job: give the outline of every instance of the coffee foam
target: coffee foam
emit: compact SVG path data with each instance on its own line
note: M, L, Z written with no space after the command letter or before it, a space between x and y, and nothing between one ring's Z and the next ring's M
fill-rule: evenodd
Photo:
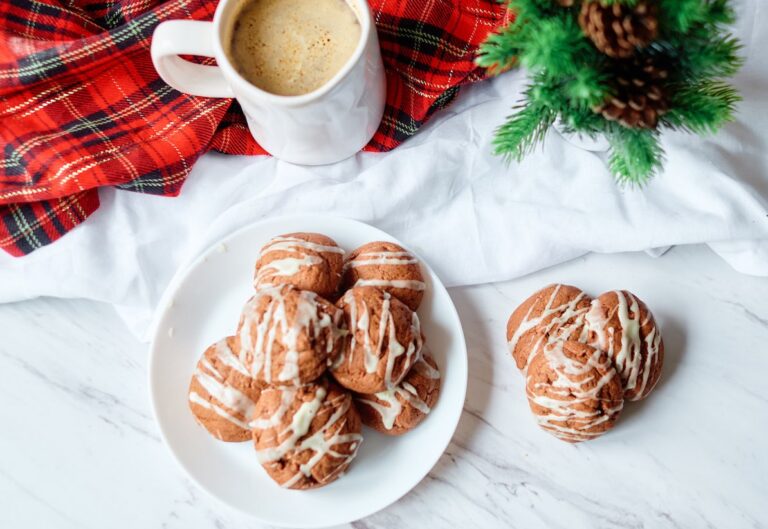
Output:
M311 92L325 84L344 66L354 52L361 37L361 28L354 10L343 0L246 0L240 7L228 36L229 46L227 54L239 73L250 82L263 90L280 95L299 95Z

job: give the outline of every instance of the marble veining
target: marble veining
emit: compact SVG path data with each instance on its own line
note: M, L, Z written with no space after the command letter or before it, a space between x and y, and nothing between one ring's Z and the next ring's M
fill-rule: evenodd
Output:
M768 369L768 280L738 275L703 247L677 248L658 260L641 254L593 255L507 283L450 289L462 319L470 351L469 387L463 416L451 444L429 475L410 493L386 510L348 525L346 529L421 529L425 527L587 529L768 528L768 459L763 455L768 432L768 403L763 375ZM148 400L146 345L137 342L107 306L91 302L42 299L0 307L0 528L132 528L136 527L249 529L261 526L209 498L182 473L160 441ZM633 290L651 307L661 326L668 354L661 381L651 399L627 404L616 429L597 440L572 447L538 430L525 402L524 381L506 351L503 326L512 308L532 291L552 281L571 282L594 294L619 287Z

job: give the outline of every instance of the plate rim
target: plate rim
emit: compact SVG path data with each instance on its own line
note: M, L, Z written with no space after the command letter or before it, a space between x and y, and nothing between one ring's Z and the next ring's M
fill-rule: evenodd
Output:
M158 342L161 335L161 322L172 307L171 301L185 279L204 262L219 247L262 224L288 222L306 222L309 226L314 220L338 220L381 233L414 254L427 271L433 284L432 288L439 288L443 290L449 302L451 315L459 325L455 326L460 349L464 374L460 390L460 399L461 405L450 421L450 433L435 454L423 474L386 503L364 513L350 517L343 516L337 521L333 521L332 525L346 524L370 516L387 508L398 501L420 484L438 462L452 441L461 418L466 397L469 373L468 364L469 360L466 339L459 314L447 288L426 260L417 252L384 230L357 219L332 214L302 214L261 218L248 223L214 241L178 267L161 296L153 316L148 353L148 369L147 376L149 397L154 421L165 449L170 452L175 463L192 483L210 497L227 508L256 521L278 527L298 529L317 529L330 526L326 525L295 523L279 523L243 509L231 503L197 479L171 446L165 428L159 418L157 397L155 389L156 359L158 355Z

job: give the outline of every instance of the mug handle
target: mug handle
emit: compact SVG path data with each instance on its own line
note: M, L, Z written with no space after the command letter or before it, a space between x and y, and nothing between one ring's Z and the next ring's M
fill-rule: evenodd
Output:
M159 75L165 82L178 91L197 96L224 98L235 97L231 89L218 66L198 65L182 59L179 55L194 55L208 57L214 57L213 41L214 43L213 22L182 20L172 20L160 23L154 31L151 46L151 55L153 63Z

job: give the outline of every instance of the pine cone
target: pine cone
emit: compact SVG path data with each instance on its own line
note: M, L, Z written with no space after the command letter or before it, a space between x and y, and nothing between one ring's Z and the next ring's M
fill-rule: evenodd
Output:
M629 128L643 128L654 129L658 124L659 117L666 113L669 107L668 97L664 85L669 73L665 66L660 65L651 57L633 59L629 61L622 61L617 65L614 85L614 93L601 105L593 109L607 120L616 121L623 126Z
M615 3L606 6L600 0L591 0L583 2L579 16L579 24L586 35L602 53L613 58L627 58L633 55L637 48L643 48L655 40L658 34L658 28L657 5L651 0L641 0L633 7Z

